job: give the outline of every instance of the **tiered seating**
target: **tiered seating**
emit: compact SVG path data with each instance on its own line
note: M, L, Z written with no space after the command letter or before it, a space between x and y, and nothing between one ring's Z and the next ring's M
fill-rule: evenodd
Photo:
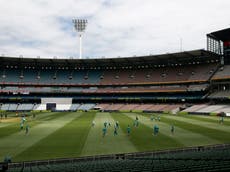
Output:
M32 110L34 110L39 109L37 108L41 105L39 104L35 104Z
M139 104L126 104L119 109L121 110L130 110L128 111L135 110L137 108L139 108L137 107L141 105Z
M159 111L159 112L164 110L161 110L168 106L167 104L155 104L157 105L153 105L147 110L154 111Z
M30 171L34 172L52 171L56 172L67 171L71 172L78 171L92 171L90 172L109 171L114 172L121 171L125 172L126 171L166 171L230 171L230 151L229 147L218 148L203 149L202 147L197 149L182 150L153 153L149 152L148 153L130 154L125 155L121 157L115 155L101 156L90 157L75 159L69 159L57 161L53 161L35 162L30 162L12 165L10 165L10 172L25 172Z
M18 69L9 69L11 70L6 70L2 71L2 76L0 77L0 81L3 82L12 83L16 83L20 81L20 70Z
M56 70L53 75L52 78L53 83L58 84L63 84L70 83L70 78L69 80L70 72L71 71L65 70Z
M182 105L178 104L123 104L117 103L119 104L99 104L95 107L101 108L101 110L112 110L110 111L117 110L130 110L128 111L135 110L149 111L162 112L166 112L164 111L170 112L175 109L179 108Z
M201 113L199 112L203 113L207 113L218 112L222 112L222 109L228 107L225 105L210 105L208 106L203 108L196 111L196 112Z
M212 80L225 79L229 79L230 77L230 65L225 65L225 66L220 68L212 78Z
M39 70L31 69L22 70L18 69L6 69L2 72L1 73L0 82L7 83L27 83L48 84L94 84L99 82L100 80L100 76L102 75L102 71L98 70L89 70L91 71L83 70L78 70L80 71L74 70L72 71L70 70L57 69L59 70L52 69L43 69Z
M207 90L208 84L201 84L199 85L190 85L187 90L190 91L204 91L206 88Z
M147 83L145 84L164 83L172 83L196 81L206 81L213 75L217 68L217 64L213 63L214 64L205 64L184 66L166 67L149 68L137 69L118 69L98 70L94 69L86 70L79 70L57 69L18 69L8 68L1 72L0 82L7 83L17 83L52 84L83 84L81 85L88 84L108 85L127 84L140 84Z
M100 103L102 104L98 104L94 107L98 109L106 110L108 106L109 108L110 104L106 103Z
M79 83L80 84L84 83L84 77L86 76L86 72L84 71L73 71L72 76L72 80L71 78L70 83L74 84L75 83Z
M153 106L148 109L148 110L152 111L161 112L170 112L174 111L174 110L179 108L181 105L182 104L161 104L159 105L151 105Z
M230 116L229 112L230 114L230 106L225 106L225 108L224 106L222 110L221 108L221 112L224 112L228 115L226 116Z
M53 83L53 79L54 73L56 71L52 70L40 70L39 69L38 74L34 79L38 82L36 83L46 83L44 84L48 83L46 84L50 83Z
M35 110L46 110L46 104L39 104L36 106L37 107L33 109Z
M162 110L165 111L171 111L180 107L181 105L182 104L178 104L172 105L174 104L170 105L169 105L163 108Z
M70 107L70 111L75 111L79 108L80 104L72 104Z
M121 109L124 105L125 104L112 104L108 106L104 109L107 110L117 110Z
M106 88L102 88L95 90L95 92L100 93L131 93L153 92L185 92L187 90L186 86L153 86L149 87L124 87Z
M0 88L0 92L5 93L14 92L18 92L19 87L18 89L18 87L10 86L8 87L4 87Z
M152 104L142 104L139 106L135 107L135 110L147 110L153 106Z
M1 110L16 111L29 111L33 110L34 106L34 104L17 104L13 103L15 104L2 104L1 109Z
M19 104L18 108L16 109L19 111L29 111L33 110L34 104Z
M1 92L14 93L58 93L105 93L143 93L148 92L152 93L161 92L183 92L187 91L187 90L186 86L150 86L152 87L147 86L145 87L117 87L113 88L109 87L104 88L92 87L88 88L76 87L69 87L71 88L65 87L57 87L59 88L51 87L7 87L0 89Z
M21 82L24 83L30 83L37 82L38 71L33 69L30 69L28 73L27 71L29 70L23 70L23 79L21 79Z
M217 68L217 65L215 64L210 64L208 65L204 66L206 67L201 67L198 65L194 66L193 69L192 73L193 73L189 78L188 80L193 81L206 81L213 75Z
M199 105L194 105L182 111L189 112L195 112L199 110L200 109L204 108L208 106L207 104L203 104Z
M212 105L202 104L200 105L194 105L182 111L184 111L185 112L196 113L200 114L198 113L219 113L221 112L230 113L230 105Z
M84 79L83 83L91 84L95 84L100 82L100 78L102 75L102 71L93 70L89 70L84 77Z
M106 85L107 84L112 84L114 85L119 84L123 84L127 83L131 84L150 83L172 83L196 81L207 81L213 74L216 70L217 68L217 64L206 64L204 65L197 65L183 66L169 67L165 67L150 69L143 69L133 70L129 69L111 70L106 71L104 75L104 79L101 80L100 84Z
M228 171L230 168L229 161L201 160L196 160L190 159L192 160L163 159L157 160L159 159L153 159L149 158L149 159L140 160L142 159L134 160L102 160L94 162L95 161L87 162L81 162L72 164L66 163L68 164L47 165L36 167L28 167L24 168L22 172L32 171L41 172L48 170L51 170L56 172L65 171L73 172L77 170L82 171L92 172L107 171L113 172L123 171L121 172L130 171L143 171L147 172L152 171L202 171ZM20 172L21 169L18 168L11 172Z
M95 106L95 104L91 103L87 104L81 104L78 108L78 110L89 110L94 108Z
M230 96L230 91L228 90L224 91L217 91L209 95L210 98L229 98Z
M7 110L12 111L16 111L18 107L18 104L9 104L9 109Z

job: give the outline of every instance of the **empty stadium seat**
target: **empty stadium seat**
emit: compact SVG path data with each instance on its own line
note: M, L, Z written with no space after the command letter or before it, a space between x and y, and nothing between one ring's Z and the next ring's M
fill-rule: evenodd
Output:
M230 151L229 147L206 148L204 149L199 147L196 149L181 150L171 151L164 151L157 153L150 153L150 152L134 154L123 155L123 158L116 157L116 155L101 156L81 158L77 159L68 159L52 161L52 160L41 162L38 161L34 162L28 162L23 165L18 163L17 167L15 164L10 165L10 172L35 172L52 171L56 172L67 171L71 172L78 171L89 171L93 172L106 171L116 172L121 171L130 171L135 172L142 171L146 172L151 171L212 171L230 171Z

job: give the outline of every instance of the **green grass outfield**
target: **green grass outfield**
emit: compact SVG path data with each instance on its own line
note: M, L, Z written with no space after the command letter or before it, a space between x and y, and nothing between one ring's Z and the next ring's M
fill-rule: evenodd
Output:
M0 120L0 162L7 155L12 157L12 162L31 160L35 160L74 157L94 155L121 153L161 150L203 145L208 145L226 143L230 143L230 118L224 118L224 124L219 124L219 117L212 116L178 115L178 116L163 114L161 116L160 121L150 121L150 114L138 113L111 113L89 112L47 112L45 113L38 113L34 119L32 116L27 117L26 123L30 126L29 132L26 136L24 129L20 132L20 117L14 117L13 113L6 119ZM108 127L108 133L103 139L102 134L102 129L105 121L111 122L111 127ZM117 137L113 135L115 121L119 121L120 126ZM157 136L153 136L153 126L157 124L160 130ZM137 115L139 119L139 126L134 128L133 123ZM126 129L129 124L131 127L131 134L127 137ZM175 127L175 133L172 135L170 131L172 123ZM96 125L92 127L92 121L95 121Z

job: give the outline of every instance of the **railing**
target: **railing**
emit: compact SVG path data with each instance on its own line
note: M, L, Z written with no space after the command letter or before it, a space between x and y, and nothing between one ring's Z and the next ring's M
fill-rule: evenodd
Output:
M130 153L118 154L102 155L90 156L71 158L52 159L48 160L41 160L29 161L10 163L8 164L9 168L18 168L43 165L59 164L68 163L73 163L85 161L95 161L102 160L121 159L130 159L137 158L145 156L151 156L153 157L157 155L169 154L173 153L186 152L194 151L195 152L208 150L217 149L224 149L222 148L230 149L230 144L220 144L216 145L212 145L202 146L190 147L174 149L173 150L171 149L158 151L150 152L140 152Z

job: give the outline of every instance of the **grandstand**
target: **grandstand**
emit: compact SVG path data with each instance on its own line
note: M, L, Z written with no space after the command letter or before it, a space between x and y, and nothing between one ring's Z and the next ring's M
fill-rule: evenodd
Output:
M67 105L58 105L55 110L68 110L72 109L79 110L86 110L93 109L96 103L102 103L106 101L111 101L115 104L120 102L127 103L133 102L138 103L146 103L151 100L159 104L163 100L167 100L179 102L205 98L208 93L208 89L210 86L210 80L219 68L219 57L215 54L211 52L203 50L195 50L193 51L153 56L112 59L92 59L78 60L70 59L66 60L58 59L42 59L22 58L0 57L1 61L1 78L0 82L2 103L8 103L13 105L8 110L12 111L33 110L32 104L41 104L41 99L47 97L51 98L60 97L72 97L72 102ZM19 104L18 100L12 102L19 94L24 102L29 102L28 106L22 104L18 107L12 104ZM90 104L80 106L77 108L70 108L72 103L76 103L81 104L86 102ZM39 105L35 110L46 110L45 105ZM127 105L119 108L122 109L127 107L126 111L130 109ZM109 110L117 110L116 106ZM147 110L149 109L138 108L142 110Z
M223 82L228 80L228 65L222 65L221 56L211 51L201 50L196 50L185 52L159 55L113 59L87 59L81 60L67 59L44 59L22 58L0 57L2 62L0 65L1 68L0 89L2 104L1 110L18 111L43 110L47 110L46 103L41 103L42 98L56 98L60 97L65 98L72 97L72 102L57 104L53 110L61 111L86 110L97 108L96 104L102 106L104 102L111 102L113 105L100 109L108 111L129 110L138 110L154 112L172 112L179 108L186 103L195 103L208 102L212 99L228 99L228 92L229 88L228 84L222 85ZM167 106L170 108L158 108L156 104L168 102ZM170 102L177 103L171 109ZM199 112L206 113L211 113L205 110ZM17 100L18 95L22 101ZM221 85L222 90L220 90L219 81ZM150 102L155 104L149 104Z
M187 149L180 149L172 151L148 152L144 152L132 154L118 154L99 156L91 156L83 158L68 159L58 159L47 161L25 162L24 164L20 163L12 163L10 166L10 170L13 172L18 172L35 171L39 172L44 171L50 171L51 169L56 172L66 171L68 169L69 172L76 171L92 171L96 172L103 171L147 171L189 171L230 171L230 152L225 150L230 146L228 145L214 145L216 146L202 147L195 147Z

